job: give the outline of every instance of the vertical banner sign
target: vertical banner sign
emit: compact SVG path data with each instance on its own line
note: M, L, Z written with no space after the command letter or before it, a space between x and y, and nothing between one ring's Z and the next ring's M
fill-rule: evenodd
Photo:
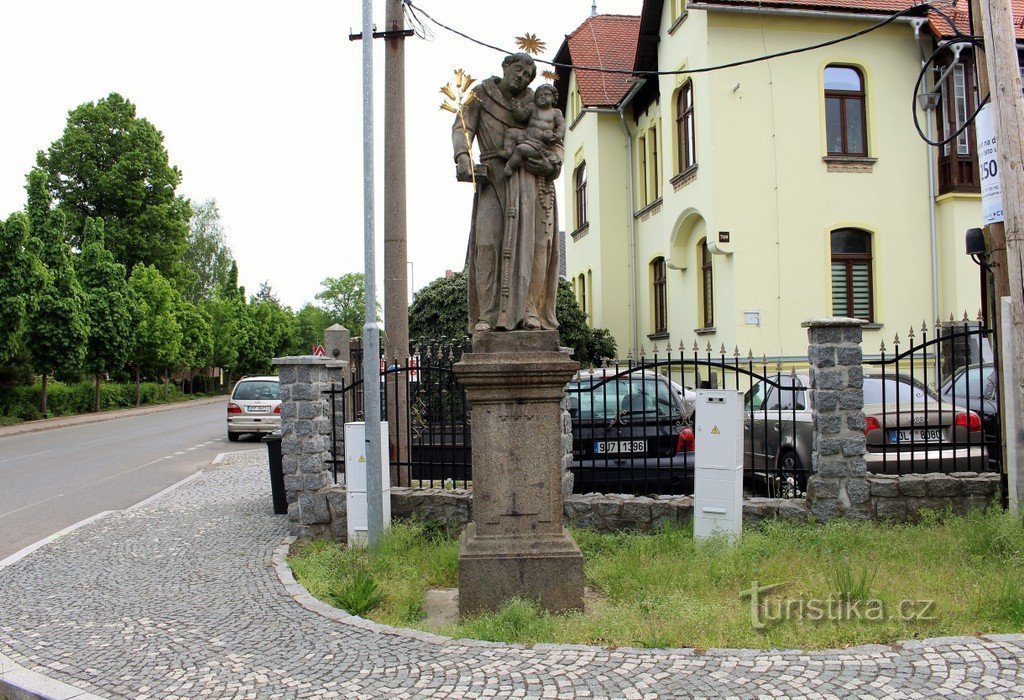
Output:
M996 144L996 133L994 119L994 107L987 103L981 110L975 121L978 157L983 210L984 225L1005 221L1001 193Z

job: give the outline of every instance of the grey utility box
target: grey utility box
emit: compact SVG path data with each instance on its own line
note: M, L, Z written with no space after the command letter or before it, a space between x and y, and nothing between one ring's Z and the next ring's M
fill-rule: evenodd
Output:
M700 539L716 536L739 537L742 526L743 470L743 395L741 391L701 389L697 393L695 451L694 538Z

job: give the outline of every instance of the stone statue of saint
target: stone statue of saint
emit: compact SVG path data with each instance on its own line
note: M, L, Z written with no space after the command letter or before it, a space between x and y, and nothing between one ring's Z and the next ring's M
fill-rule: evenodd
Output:
M503 76L487 78L474 88L475 98L455 120L452 131L457 177L461 181L477 181L467 259L469 334L508 330L558 330L555 312L559 261L559 243L554 181L560 173L564 153L561 141L565 123L557 109L552 114L553 90L538 90L543 93L537 104L529 86L536 76L536 62L526 53L516 53L503 59ZM474 169L470 148L475 141L481 164ZM560 133L553 138L544 132Z

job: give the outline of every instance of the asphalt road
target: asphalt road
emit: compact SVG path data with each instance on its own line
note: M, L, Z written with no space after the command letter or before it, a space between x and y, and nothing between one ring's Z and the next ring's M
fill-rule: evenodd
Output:
M225 402L196 405L183 404L181 408L157 413L121 417L106 421L0 438L0 559L99 512L126 508L209 466L217 453L250 449L266 449L255 436L243 436L239 443L229 443L226 436Z

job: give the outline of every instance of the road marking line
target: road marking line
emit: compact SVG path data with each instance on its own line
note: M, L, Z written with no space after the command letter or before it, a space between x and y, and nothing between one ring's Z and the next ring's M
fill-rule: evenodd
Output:
M20 459L23 459L53 452L55 448L51 448L46 450L10 458L4 460L0 460L0 464Z
M175 456L182 455L186 453L185 451L181 451L174 453Z
M10 516L25 510L65 496L66 495L62 493L57 495L46 498L31 504L26 505L19 508L0 515L0 518L2 518Z

